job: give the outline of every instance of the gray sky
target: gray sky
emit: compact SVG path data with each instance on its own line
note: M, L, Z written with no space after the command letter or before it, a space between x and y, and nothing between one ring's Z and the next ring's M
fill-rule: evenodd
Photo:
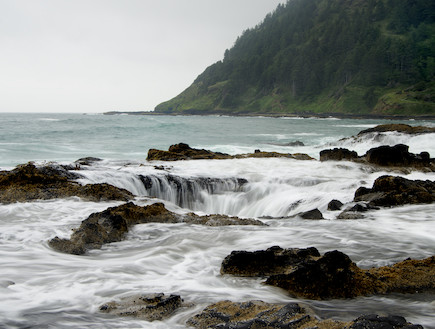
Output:
M156 105L177 95L190 85L193 81L206 67L223 58L225 49L230 48L245 29L253 27L285 0L0 0L0 112L101 112L114 110L133 111L153 110Z

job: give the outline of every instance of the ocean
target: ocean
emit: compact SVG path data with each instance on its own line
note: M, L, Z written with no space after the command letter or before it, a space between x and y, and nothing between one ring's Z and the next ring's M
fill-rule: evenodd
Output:
M103 160L81 168L79 183L107 183L127 189L136 195L134 202L140 206L162 201L168 209L181 214L193 211L200 215L217 213L259 219L269 226L208 227L186 224L139 224L129 231L124 241L105 245L82 256L59 253L48 247L48 240L56 236L67 239L75 228L92 213L104 210L121 202L88 202L75 197L70 198L0 205L0 328L186 328L186 320L212 303L224 300L240 301L261 300L268 302L299 302L310 307L318 317L347 321L368 313L403 315L410 322L434 329L435 302L433 294L390 294L343 300L315 301L291 297L285 291L264 285L262 278L242 278L220 275L221 261L234 250L260 250L276 245L286 248L316 247L322 254L333 249L345 252L359 267L366 268L390 265L408 258L422 259L435 254L435 204L402 206L368 211L361 220L338 220L336 212L327 210L327 203L335 198L351 205L356 188L362 186L371 187L377 177L392 172L372 170L369 166L352 162L319 162L319 151L340 146L357 151L360 156L372 147L402 143L408 145L413 153L428 152L435 156L434 134L410 135L396 133L374 134L353 138L359 131L393 121L372 119L236 117L214 116L159 116L2 113L0 117L0 170L8 170L27 162L69 164L82 157L97 157ZM136 294L161 292L178 295L195 306L182 309L167 320L150 322L133 318L122 318L100 313L99 306L109 301ZM234 154L251 153L255 150L308 154L317 160L306 161L283 158L179 161L173 162L145 161L150 148L167 150L169 145L185 142L192 147ZM294 215L318 207L326 220L314 221L304 220ZM392 173L410 179L435 180L435 174L414 171ZM393 122L435 127L435 121L410 120ZM152 190L147 190L139 176L147 176L158 182ZM192 188L176 189L165 179L169 173L182 188L188 182ZM215 178L212 188L206 188L197 182L204 178ZM234 183L239 177L248 181L241 187Z

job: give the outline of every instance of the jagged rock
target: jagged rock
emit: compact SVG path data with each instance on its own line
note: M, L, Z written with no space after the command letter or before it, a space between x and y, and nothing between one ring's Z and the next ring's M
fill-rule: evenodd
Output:
M412 134L416 134L435 133L435 128L420 126L412 126L404 124L385 124L383 125L379 125L373 128L370 128L362 131L358 133L358 135L362 135L375 132L383 132L396 131L401 133Z
M337 200L334 199L329 202L328 205L327 209L331 211L341 210L340 209L342 208L343 204L341 201Z
M324 219L324 218L321 212L316 208L308 211L299 213L298 216L299 216L304 219L319 220Z
M351 160L359 158L357 152L348 150L349 149L341 148L335 148L333 149L329 149L320 151L320 161L332 161Z
M371 149L365 154L365 158L368 163L373 164L380 166L388 166L399 167L404 166L411 167L429 167L432 161L428 152L423 152L418 155L409 152L409 146L402 144L398 144L394 146L388 146L386 145Z
M305 312L305 310L296 303L282 304L272 304L261 301L251 301L239 303L228 301L222 301L205 308L201 313L194 316L187 321L187 325L202 329L209 328L235 329L250 328L297 328L311 324L317 324L316 320Z
M230 274L238 276L246 276L250 277L257 276L269 276L275 274L285 273L292 270L297 265L320 256L319 251L315 248L299 249L295 248L285 249L275 246L263 251L263 250L251 252L245 251L234 251L223 260L221 268L221 274Z
M69 172L65 167L57 165L52 165L37 167L32 163L19 166L10 171L0 171L0 203L24 202L41 199L42 200L75 196L91 201L96 201L115 200L126 201L130 200L134 197L129 191L106 184L90 184L83 186L71 180L78 178L77 174Z
M420 260L407 260L388 266L366 270L361 269L346 255L336 250L326 253L321 258L315 248L301 249L305 252L309 250L309 254L304 257L292 257L293 249L282 249L278 247L272 247L278 252L276 257L273 250L259 251L252 253L240 251L234 252L223 260L221 274L233 274L239 276L269 276L265 283L287 290L291 295L313 299L349 298L365 295L382 294L395 292L402 293L412 293L426 291L435 289L435 256Z
M153 294L134 296L123 298L118 301L112 301L100 306L100 311L102 312L120 316L130 316L140 318L149 321L162 320L169 317L178 309L183 306L183 301L179 295L171 295L168 297L161 293Z
M175 214L166 209L162 203L156 203L144 207L138 206L131 202L118 206L109 208L101 212L91 214L88 218L83 221L78 229L75 230L69 239L63 239L56 237L49 241L49 246L58 251L79 255L83 254L90 249L98 249L104 244L122 240L129 227L136 224L157 222L162 223L178 223L182 222L212 226L233 225L265 225L261 222L253 219L245 219L220 215L199 216L193 213L182 215Z
M404 317L391 315L384 317L379 316L375 314L370 314L368 315L364 315L354 320L349 329L411 329L423 329L422 325L415 325L408 322L406 320Z
M187 325L201 329L211 328L228 329L267 329L290 328L294 329L303 328L330 329L424 329L419 325L414 325L408 322L402 317L393 315L382 317L375 314L369 315L363 315L352 321L348 322L329 320L321 320L312 315L313 311L296 303L281 304L267 303L262 301L255 300L251 301L243 302L222 301L208 306L199 314L192 317L187 321Z
M408 204L430 203L435 201L435 182L427 180L426 181L418 180L409 180L403 177L386 175L378 178L375 181L372 188L361 187L356 190L355 194L354 201L365 201L374 206L394 206Z
M261 158L282 157L303 160L312 160L314 159L306 154L292 154L273 152L263 152L259 150L255 150L254 153L233 155L201 149L195 149L184 143L179 143L169 147L168 151L157 150L155 149L150 149L148 153L147 160L152 161L152 160L171 161L197 159L223 159L246 158Z

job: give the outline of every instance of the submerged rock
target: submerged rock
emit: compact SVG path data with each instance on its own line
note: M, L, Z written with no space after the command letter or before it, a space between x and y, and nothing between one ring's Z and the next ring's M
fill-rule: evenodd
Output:
M393 206L409 204L431 203L435 201L435 182L428 180L424 181L420 180L411 180L398 176L392 176L387 175L377 178L375 181L372 188L361 187L356 190L355 194L354 201L365 201L374 206Z
M315 299L351 298L363 295L383 294L395 292L404 293L412 293L426 291L435 289L435 256L421 260L407 260L388 266L366 270L361 269L345 254L336 250L328 252L321 257L316 248L300 249L285 249L274 247L263 251L250 252L242 251L234 251L224 259L221 269L221 274L232 274L238 276L268 276L266 283L286 290L293 296ZM295 256L302 251L302 257Z
M155 203L148 206L142 207L131 202L118 206L109 208L101 212L91 214L88 218L83 221L78 229L75 230L69 239L63 239L56 237L49 241L49 245L54 249L63 252L79 255L84 254L87 250L100 248L103 244L120 241L122 240L129 227L136 224L157 222L162 223L178 223L183 222L193 224L198 224L211 226L234 225L265 225L261 222L253 219L245 219L220 215L199 216L193 213L182 215L175 214L166 209L162 203Z
M120 316L130 316L135 317L149 321L162 320L169 317L178 309L183 306L183 301L179 295L171 295L168 297L161 293L153 294L134 296L123 298L118 301L112 301L100 306L100 311L102 312Z
M246 158L263 158L282 157L303 160L313 160L313 158L305 154L298 153L296 154L281 153L275 152L263 152L256 149L254 153L246 154L230 155L225 153L215 152L203 149L195 149L184 143L179 143L169 147L168 151L154 149L150 149L148 153L147 160L150 161L154 160L167 161L187 160L198 159L223 159Z
M0 203L24 202L41 199L42 200L75 196L91 201L98 201L115 200L126 201L130 200L134 197L129 191L107 184L95 184L81 185L71 180L79 178L78 175L59 165L51 165L38 167L31 163L19 166L10 171L0 171Z
M208 306L199 314L192 317L187 321L187 325L197 328L204 329L208 328L233 329L267 329L290 328L294 329L303 328L332 329L417 329L424 329L419 325L414 325L408 322L403 317L394 315L383 317L374 314L361 316L350 322L345 322L333 320L321 320L312 315L312 311L296 303L281 304L267 303L260 301L254 300L252 301L242 302L222 301Z

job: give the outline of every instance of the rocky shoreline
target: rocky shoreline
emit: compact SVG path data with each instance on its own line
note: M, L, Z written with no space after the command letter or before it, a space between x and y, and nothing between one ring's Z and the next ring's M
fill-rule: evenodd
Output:
M265 250L251 251L234 251L222 261L220 274L238 277L263 277L266 284L284 289L289 295L299 298L317 300L354 298L360 296L406 293L435 292L435 256L420 260L407 259L398 263L377 268L361 269L344 253L334 250L321 255L315 247L302 249L273 246ZM55 237L47 242L50 247L60 252L84 256L89 250L101 248L104 244L123 240L130 227L137 224L156 223L215 226L232 225L266 225L258 219L232 217L218 214L201 216L194 213L180 214L169 211L163 204L150 199L147 206L138 206L134 202L136 196L124 189L107 184L94 184L82 185L78 183L80 166L90 165L99 159L87 158L78 160L70 166L62 166L55 164L40 166L30 163L19 166L10 171L0 171L0 203L6 204L60 198L77 197L90 201L119 201L123 204L89 215L72 233L69 239ZM193 316L187 321L187 325L197 328L341 328L356 329L371 328L375 329L392 328L417 329L423 327L407 322L404 317L367 314L348 322L318 319L312 310L299 303L274 304L251 300L242 302L221 301L208 306L200 313ZM435 181L411 180L398 176L383 175L375 180L372 187L360 187L356 189L352 206L345 205L338 200L332 200L328 206L329 211L340 211L336 219L359 219L365 211L408 204L431 203L435 201ZM395 146L383 146L369 150L363 157L353 151L345 149L324 150L320 152L320 161L353 161L371 166L376 170L409 171L415 170L430 172L435 171L435 160L426 152L411 154L406 145L399 144ZM180 309L193 306L177 295L166 296L162 293L154 294L142 294L108 302L100 307L101 312L119 316L134 316L148 321L161 320L173 315ZM166 151L150 149L147 161L168 161L206 159L225 159L282 157L291 159L316 161L307 155L256 151L250 154L232 155L191 148L186 144L181 143L172 146ZM433 133L433 129L418 127L411 129L404 125L378 126L361 132L365 134L389 131L399 131L412 134ZM316 209L296 215L307 220L323 220L323 214ZM152 184L142 177L143 184Z

